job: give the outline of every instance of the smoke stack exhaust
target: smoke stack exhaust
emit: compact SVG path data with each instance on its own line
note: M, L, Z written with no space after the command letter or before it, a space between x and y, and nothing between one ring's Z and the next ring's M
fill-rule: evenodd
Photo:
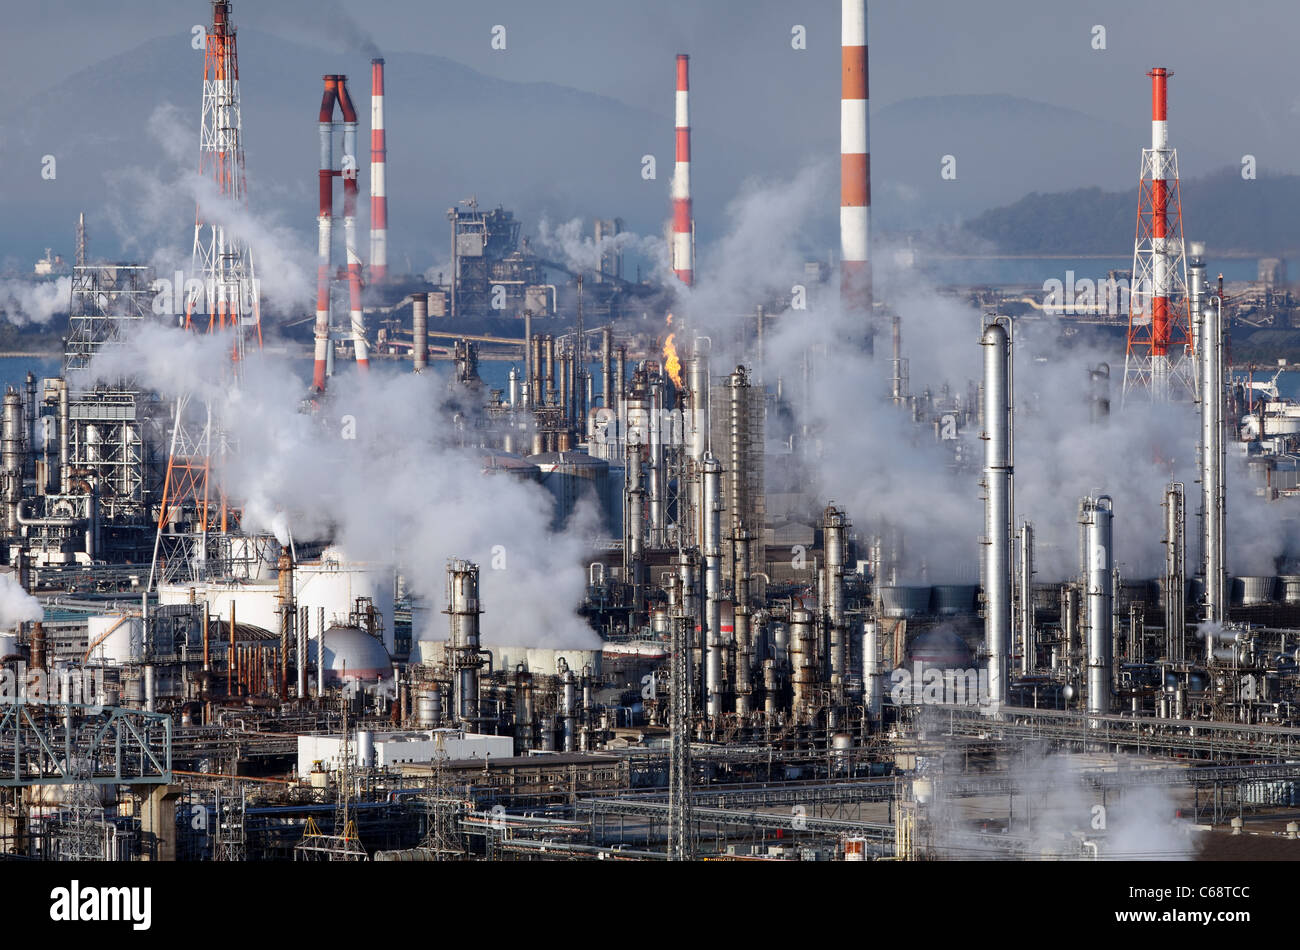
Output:
M314 336L315 341L314 356L313 388L319 393L325 390L330 326L330 280L332 265L333 165L333 141L332 118L337 96L337 78L332 75L324 75L324 91L319 114L320 159L319 168L318 261L318 290Z
M676 97L675 101L676 123L675 165L671 191L673 207L672 266L678 278L687 286L693 286L694 244L694 228L690 179L690 133L688 104L689 86L689 55L678 54L676 60Z
M386 151L386 141L384 119L384 59L372 59L371 141L370 192L371 198L370 221L370 277L372 282L385 280L387 274L386 254L387 242Z
M840 229L841 233L841 303L846 308L870 317L872 306L872 280L869 251L870 186L867 14L866 0L842 0L841 183Z

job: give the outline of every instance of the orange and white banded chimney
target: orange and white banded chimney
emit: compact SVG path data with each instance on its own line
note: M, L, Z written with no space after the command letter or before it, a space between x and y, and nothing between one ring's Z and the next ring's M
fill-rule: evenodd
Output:
M866 0L842 0L841 183L840 229L841 233L841 300L844 307L870 315L872 303L872 287L869 247L870 185L867 15Z
M343 215L350 304L350 323L358 369L368 371L368 358L362 302L361 259L358 252L356 219L359 161L357 145L357 115L347 87L346 76L338 76L338 96L344 120L343 155L340 174L343 179L344 201Z
M675 99L676 129L675 162L672 186L673 221L671 250L672 266L678 278L688 286L693 285L694 255L694 228L690 180L690 130L688 104L689 86L689 55L679 53L676 58L676 95Z
M384 59L376 58L371 61L372 71L370 192L371 198L370 221L370 277L372 282L385 279L387 275L386 255L387 239L386 156L386 144L384 120Z
M324 75L324 91L319 114L320 160L319 167L318 266L318 292L314 333L314 359L313 388L320 393L325 390L330 327L330 282L332 262L333 169L333 131L332 118L337 98L337 76Z

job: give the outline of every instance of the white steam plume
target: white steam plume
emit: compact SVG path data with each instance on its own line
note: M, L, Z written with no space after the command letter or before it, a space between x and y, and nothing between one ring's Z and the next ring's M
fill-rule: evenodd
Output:
M345 373L332 378L330 395L316 415L298 411L304 389L287 360L265 354L247 361L241 386L234 388L222 380L228 344L219 338L148 326L133 336L125 346L104 351L86 372L92 377L113 378L129 366L144 385L170 398L186 391L210 400L237 449L227 458L221 479L229 496L242 507L245 530L286 536L286 525L297 539L330 537L354 560L398 564L413 592L440 609L444 605L446 560L460 556L479 563L485 641L572 648L598 646L599 638L574 611L585 593L586 522L578 517L560 533L551 531L552 500L543 487L504 475L485 475L476 453L456 447L457 434L445 406L446 380L437 374L396 373L377 365L367 377Z
M30 281L14 279L0 280L0 311L10 323L21 326L33 323L43 324L49 322L55 315L67 313L71 290L71 277L64 276L52 281Z

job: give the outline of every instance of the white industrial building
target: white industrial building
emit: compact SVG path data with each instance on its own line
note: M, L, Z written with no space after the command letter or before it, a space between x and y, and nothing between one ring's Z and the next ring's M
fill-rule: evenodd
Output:
M451 760L505 758L513 755L513 737L471 734L455 729L436 730L379 732L356 731L351 743L356 765L383 767L411 763L421 764L431 762L440 749ZM330 734L303 734L298 736L298 754L297 773L302 778L308 778L317 764L325 771L336 771L340 768L343 742L341 736Z

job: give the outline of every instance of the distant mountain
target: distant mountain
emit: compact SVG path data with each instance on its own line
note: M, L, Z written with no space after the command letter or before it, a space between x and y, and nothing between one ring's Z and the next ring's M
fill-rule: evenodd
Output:
M1000 95L955 95L904 100L881 109L872 119L873 223L892 230L912 230L939 225L953 226L961 220L1014 201L1031 192L1083 186L1114 187L1136 175L1143 130L1044 103ZM954 158L956 179L947 180L940 176L945 155Z
M483 206L506 205L534 233L539 220L621 216L630 230L659 235L668 216L673 139L670 95L659 113L635 108L615 99L550 84L497 80L446 58L416 53L386 54L391 267L421 271L447 262L447 207L474 194ZM148 41L128 53L91 65L57 86L23 102L0 100L0 264L26 271L46 246L70 257L76 214L86 210L92 255L138 258L163 245L188 258L192 204L151 186L196 165L202 60L187 34ZM1134 174L1144 130L1038 102L998 95L958 95L904 100L876 110L872 119L873 226L885 232L946 228L1033 192L1080 186L1116 187ZM308 255L315 242L317 118L323 72L347 73L361 119L361 190L368 194L369 61L359 54L331 52L246 28L239 33L242 105L250 199L257 212L294 231ZM839 124L836 94L792 89L780 101L764 104L764 122L755 124L752 109L725 110L706 100L692 134L697 232L705 245L726 225L722 211L748 177L788 178L810 160L837 167ZM828 250L838 245L838 184L829 180L823 214L812 213L811 241ZM174 106L185 130L161 143L150 130L151 119L164 104ZM39 176L43 155L55 156L58 176L50 182ZM644 155L657 157L657 179L640 177ZM956 159L956 180L941 179L941 163L948 154ZM118 231L139 242L123 251ZM363 199L358 217L365 228L369 202Z
M1091 188L1051 193L1034 193L1004 207L989 210L968 221L964 228L976 240L986 242L1006 254L1131 254L1136 227L1137 183L1129 190L1112 192ZM1180 185L1185 240L1204 240L1215 254L1245 254L1294 255L1300 248L1300 232L1295 223L1300 213L1300 175L1261 174L1256 180L1244 180L1237 168L1228 168Z

